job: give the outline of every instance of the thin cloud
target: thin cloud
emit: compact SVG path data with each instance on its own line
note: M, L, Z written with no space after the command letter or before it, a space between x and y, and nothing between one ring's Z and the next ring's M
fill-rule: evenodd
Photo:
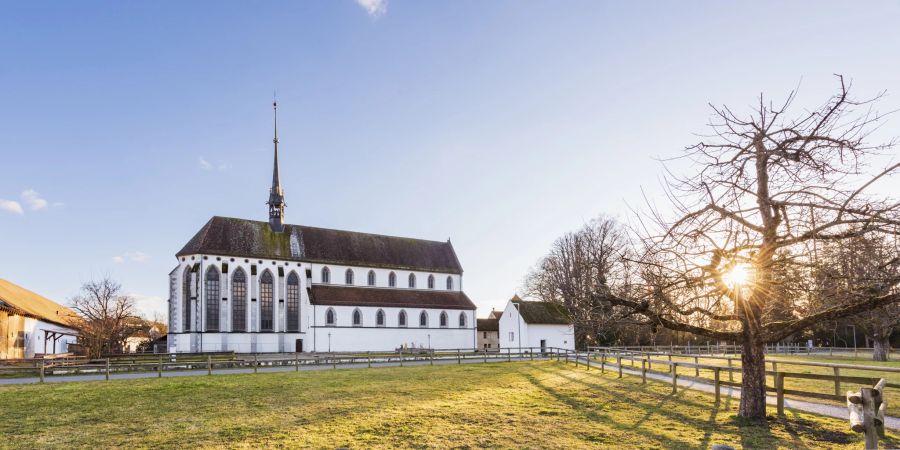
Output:
M24 211L20 203L16 201L0 199L0 210L20 215L24 215Z
M21 197L24 203L33 211L44 210L48 208L49 202L45 199L41 197L39 193L32 189L28 189L21 193Z
M132 292L126 294L134 300L135 307L142 316L148 318L160 317L165 321L168 315L167 312L167 306L165 300L158 296L141 294Z
M127 261L131 262L142 263L149 259L149 255L145 253L138 251L133 252L126 252L120 255L113 256L112 259L114 263L118 264L122 264Z
M221 171L229 169L231 167L228 163L221 162L217 165L212 163L208 161L202 156L198 158L199 169L206 171L210 171L217 170Z
M369 16L373 18L377 18L385 14L387 10L387 0L356 0L356 3L366 11Z

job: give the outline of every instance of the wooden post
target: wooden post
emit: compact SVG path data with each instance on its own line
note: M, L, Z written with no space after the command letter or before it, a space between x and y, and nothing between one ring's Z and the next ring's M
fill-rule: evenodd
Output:
M399 356L400 365L402 368L403 364L404 359L403 354L401 349Z
M532 362L534 358L533 359L534 352L533 348L529 348L529 357Z
M106 358L105 365L106 363L105 379L108 381L110 378L110 359L108 358Z
M699 365L698 360L700 359L696 356L694 357L695 369L695 376L698 377L699 377Z
M876 395L873 388L861 388L861 393L863 409L863 423L865 439L865 449L878 449L878 435L875 424L876 411L875 407Z
M668 354L668 360L671 364L672 361L672 353ZM669 371L671 372L673 371L673 367L670 363L669 367Z
M714 371L714 380L715 396L715 400L717 404L720 402L720 368L715 366Z
M208 375L212 375L212 370L211 355L207 355L207 361Z
M785 373L776 373L776 384L777 406L777 412L779 416L784 416L784 383Z
M461 364L461 358L460 349L457 349L457 356L458 364Z
M431 350L429 352L430 365L434 366L433 365L434 357L434 352L435 351Z
M834 390L835 388L835 396L841 397L840 367L834 367L833 370L835 379L834 381L835 385Z
M367 368L371 368L371 356L369 355L367 355Z
M777 374L778 370L777 369L777 363L773 361L772 363L771 361L772 366L773 376L773 385L777 386Z
M590 371L591 357L591 355L589 351L587 354L587 370Z
M160 354L157 368L158 372L158 378L161 378L163 369L162 370L163 364L163 356L161 355Z
M40 379L40 383L44 383L45 381L45 360L42 359L40 363L39 373ZM46 346L46 341L45 344Z
M255 352L254 354L254 360L253 365L254 369L254 373L258 373L258 356Z
M299 353L295 353L295 371L298 372L299 372L300 363L299 362Z
M508 362L511 362L511 349L508 349Z
M482 362L487 363L487 351L483 351L483 357L484 361Z
M728 370L729 376L729 381L732 382L733 382L732 360L730 357L726 360L728 361L729 372Z
M642 384L646 384L646 372L645 362L646 362L643 358L642 361L641 367L642 379Z
M601 359L601 372L602 374L605 373L605 353Z
M618 372L618 378L622 378L623 374L623 370L621 360L621 356L617 356Z
M671 366L672 380L672 392L673 394L677 393L677 363L673 363Z

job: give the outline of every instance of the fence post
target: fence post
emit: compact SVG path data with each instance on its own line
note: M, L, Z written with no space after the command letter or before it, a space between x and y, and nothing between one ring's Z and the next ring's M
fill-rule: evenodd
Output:
M105 362L106 364L105 379L108 381L110 378L110 359L108 358L107 357Z
M671 366L672 378L672 392L673 394L677 393L677 363L673 363Z
M605 353L604 353L601 358L601 374L605 373Z
M729 356L727 360L728 361L729 373L729 381L732 382L733 382L732 362L732 360Z
M529 348L529 357L532 362L534 358L533 357L534 353L533 348Z
M367 354L367 368L371 368L371 356Z
M163 369L162 370L163 362L163 356L161 355L160 354L159 358L157 370L158 370L158 378L161 378Z
M587 354L587 370L590 371L591 357L590 351L588 351Z
M457 349L457 356L458 364L461 364L461 358L460 349Z
M433 366L434 357L434 353L433 349L429 351L430 366L431 365Z
M777 363L773 361L772 363L771 361L772 367L772 371L774 372L773 377L773 384L777 385L777 374L778 372L777 367Z
M300 363L299 362L299 353L295 353L295 372L299 372Z
M715 366L714 371L714 380L715 396L715 400L717 404L720 402L720 368Z
M779 416L784 416L784 383L785 373L778 373L776 377L777 408L777 412Z
M621 362L621 356L617 356L618 372L618 378L622 378L623 374L623 370Z
M399 356L399 358L400 366L403 367L403 363L404 359L403 354L401 349Z
M255 352L254 354L254 361L253 365L254 369L254 373L258 373L258 356Z
M695 376L698 377L699 377L699 368L698 357L696 356L694 357L695 367Z
M508 349L508 362L511 362L511 349Z
M208 375L212 375L212 370L211 355L207 355L207 361Z
M841 395L840 369L839 367L834 367L833 370L834 371L835 383L834 391L836 396L840 397Z
M672 361L672 353L668 354L668 361L671 363ZM673 367L672 364L670 364L669 366L669 370L671 373Z
M45 360L42 359L40 363L39 374L40 372L40 383L44 383L45 379Z
M643 358L642 361L641 367L642 379L642 384L646 384L646 372L645 362L646 362Z

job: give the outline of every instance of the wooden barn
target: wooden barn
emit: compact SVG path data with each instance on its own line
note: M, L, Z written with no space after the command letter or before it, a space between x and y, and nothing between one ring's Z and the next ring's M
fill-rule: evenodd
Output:
M67 353L69 344L76 343L77 333L77 314L68 308L44 297L6 280L0 279L0 359L11 359L32 358L46 354Z

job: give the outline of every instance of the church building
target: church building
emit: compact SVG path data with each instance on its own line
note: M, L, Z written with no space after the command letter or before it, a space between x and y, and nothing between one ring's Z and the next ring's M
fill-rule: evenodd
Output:
M176 255L179 264L170 273L168 346L170 352L207 352L212 351L271 352L392 351L398 348L474 349L476 345L475 306L462 290L463 270L450 241L442 242L288 224L284 223L285 195L280 182L276 117L273 178L268 201L269 222L215 216L210 219Z

